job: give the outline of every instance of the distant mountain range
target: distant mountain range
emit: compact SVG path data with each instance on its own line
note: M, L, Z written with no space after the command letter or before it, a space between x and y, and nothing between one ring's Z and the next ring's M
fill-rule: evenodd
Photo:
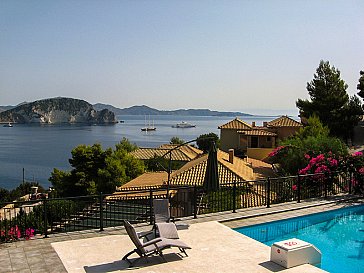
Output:
M0 112L1 112L15 108L17 106L0 106Z
M215 111L207 109L189 109L167 110L160 110L149 107L145 105L128 107L129 108L117 108L111 105L98 103L93 105L94 109L99 111L103 109L107 109L110 111L114 112L115 115L169 115L192 116L234 116L232 117L241 116L253 116L250 114L239 112L225 112Z
M6 111L14 108L21 105L26 104L28 103L26 102L21 102L23 103L19 103L19 104L14 106L10 105L4 106L0 106L0 112Z
M97 103L92 106L97 111L101 111L106 109L112 112L116 115L169 115L192 116L229 116L233 117L240 116L253 116L250 114L239 112L215 111L207 109L189 109L167 110L161 110L155 109L145 105L128 107L129 108L118 108L108 104ZM27 103L28 102L23 102L15 106L0 106L0 112L6 111Z

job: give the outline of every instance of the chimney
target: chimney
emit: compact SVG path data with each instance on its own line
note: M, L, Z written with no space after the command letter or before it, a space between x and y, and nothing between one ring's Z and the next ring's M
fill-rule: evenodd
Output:
M265 120L263 123L263 127L267 127L267 123L268 124Z
M256 124L253 120L252 125L253 128L254 126L255 128Z
M229 162L232 164L234 164L234 149L230 149L228 150L229 156Z

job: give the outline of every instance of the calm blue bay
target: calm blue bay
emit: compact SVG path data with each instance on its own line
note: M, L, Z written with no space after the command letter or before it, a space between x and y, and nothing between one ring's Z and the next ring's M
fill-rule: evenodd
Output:
M154 122L154 126L158 129L153 132L142 132L141 129L145 124L145 116L118 116L117 118L125 122L107 126L63 125L15 125L11 128L0 126L0 187L8 189L13 189L21 183L23 178L23 167L26 181L36 181L47 188L51 185L48 179L53 168L65 170L69 170L70 166L68 160L71 156L71 150L75 147L81 144L91 145L95 143L101 143L103 148L112 147L124 137L141 147L156 147L164 143L168 143L174 135L186 141L192 140L202 134L213 132L219 135L220 133L217 127L233 119L232 117L212 117L170 116L150 116L150 122ZM263 121L271 121L274 117L251 116L240 118L249 123L255 121L257 125L262 125ZM176 128L172 128L172 125L184 121L197 125L195 128L188 128L182 129Z

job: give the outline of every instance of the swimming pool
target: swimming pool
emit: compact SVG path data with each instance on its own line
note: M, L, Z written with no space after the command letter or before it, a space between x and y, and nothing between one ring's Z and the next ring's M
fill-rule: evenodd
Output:
M322 261L319 267L327 271L334 273L343 273L347 272L354 273L364 272L364 205L357 205L336 210L299 217L246 227L236 228L234 230L263 243L270 246L275 242L292 238L297 238L315 245L322 253Z

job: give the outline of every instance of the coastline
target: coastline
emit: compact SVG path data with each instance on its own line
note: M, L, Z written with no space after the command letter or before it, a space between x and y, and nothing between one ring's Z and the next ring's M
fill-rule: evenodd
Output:
M0 187L7 189L13 189L22 182L22 169L25 168L25 179L30 181L35 180L47 189L50 185L48 179L54 168L67 171L71 169L69 162L72 149L81 144L90 145L100 143L104 149L109 147L114 148L124 137L141 147L156 147L169 142L171 138L175 136L187 141L195 139L202 134L213 132L220 136L219 126L233 119L232 117L195 116L154 116L156 131L142 132L141 128L145 126L144 115L116 116L117 120L123 120L123 123L104 125L70 124L18 124L10 130L2 126L0 128L1 133L0 144L2 151L0 155ZM257 125L272 120L271 116L251 116L240 118L249 123L256 122ZM171 128L175 124L182 120L197 125L193 128Z

